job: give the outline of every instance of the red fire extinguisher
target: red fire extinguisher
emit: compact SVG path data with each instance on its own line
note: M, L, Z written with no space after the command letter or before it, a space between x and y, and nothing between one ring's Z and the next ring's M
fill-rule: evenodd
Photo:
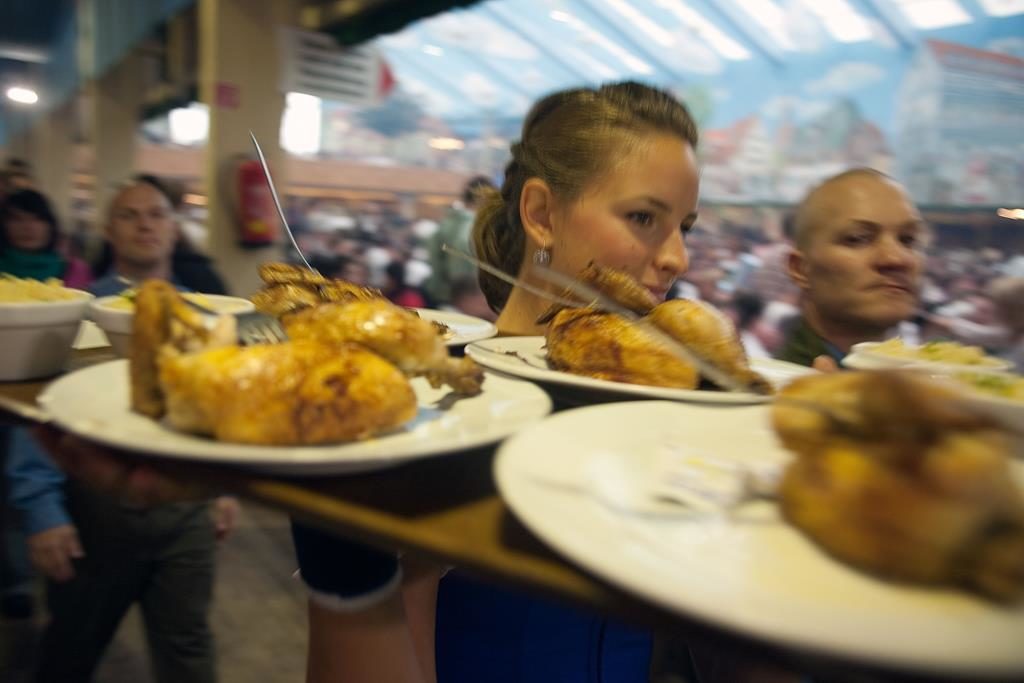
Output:
M256 160L246 160L239 163L237 171L237 190L240 238L240 243L244 246L266 246L274 243L278 232L278 218L271 194L261 164Z

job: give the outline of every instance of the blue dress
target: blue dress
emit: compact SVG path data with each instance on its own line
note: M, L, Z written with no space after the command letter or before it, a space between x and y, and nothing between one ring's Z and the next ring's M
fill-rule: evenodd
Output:
M453 571L441 580L438 595L436 645L438 683L646 683L649 674L652 640L650 633L542 599L475 581Z

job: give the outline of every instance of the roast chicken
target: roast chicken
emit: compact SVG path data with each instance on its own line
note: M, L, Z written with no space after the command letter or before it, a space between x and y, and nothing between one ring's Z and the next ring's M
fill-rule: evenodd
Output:
M168 421L178 430L211 436L222 441L266 445L327 444L369 437L408 422L417 414L417 398L404 374L387 361L359 345L338 345L308 341L293 341L282 344L245 347L234 346L164 358L160 372L160 385L165 395Z
M332 344L351 342L367 348L388 360L410 376L425 376L435 388L447 383L458 393L472 395L480 393L483 377L482 371L471 358L450 358L443 340L433 325L414 314L383 299L370 299L343 303L327 303L303 309L283 318L282 322L290 338L294 340L309 340Z
M1024 598L1024 496L1010 469L1011 438L989 419L959 401L954 391L925 377L892 372L852 372L801 378L788 385L780 394L823 407L828 413L800 403L777 401L773 413L774 426L783 444L797 455L783 476L779 500L784 516L830 554L862 570L894 580L965 586L996 601L1018 601Z
M324 444L363 438L399 427L417 415L417 398L405 374L389 361L360 344L330 340L300 339L279 344L239 347L236 343L235 319L231 316L209 317L190 308L169 284L152 280L144 284L137 294L130 365L133 409L152 418L165 418L176 429L234 442L268 445Z
M537 320L541 323L547 322L546 334L547 360L552 368L589 377L645 385L687 389L697 388L702 378L696 367L681 358L655 336L621 316L603 311L595 306L567 307L555 304ZM664 334L683 343L689 350L758 393L772 393L771 384L750 368L748 360L732 321L714 307L698 301L674 300L658 303L649 292L626 273L590 264L578 278L644 319ZM570 291L563 297L578 300Z
M373 351L398 367L409 376L425 376L434 388L448 383L458 394L473 395L480 393L483 371L469 358L450 358L445 343L446 326L422 319L416 312L394 305L377 290L341 280L327 279L304 268L283 263L269 263L260 268L260 276L266 286L252 298L258 310L279 317L291 340L310 340L332 344L355 343Z
M691 389L697 387L700 377L697 369L656 342L639 327L620 316L587 308L569 308L557 312L546 333L547 361L552 368L598 379L665 387Z

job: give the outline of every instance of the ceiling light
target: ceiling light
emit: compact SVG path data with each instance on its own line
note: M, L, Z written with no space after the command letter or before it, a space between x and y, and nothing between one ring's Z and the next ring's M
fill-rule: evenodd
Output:
M624 0L605 0L609 4L635 26L649 36L656 42L665 47L671 47L675 44L675 40L671 34L652 20L645 14L640 12L629 3Z
M186 108L176 108L171 110L168 115L169 136L172 143L187 146L201 143L207 140L209 128L209 112L206 105L199 103L192 103Z
M34 89L18 86L12 86L6 92L7 98L18 103L31 105L39 101L38 95Z
M554 10L549 13L550 18L556 21L563 22L567 22L571 19L571 15L566 12L559 10Z
M985 12L992 16L1008 16L1021 13L1024 13L1024 0L978 0Z
M715 25L699 13L680 0L655 0L655 4L662 7L675 15L685 27L689 29L705 41L724 58L734 60L745 60L751 58L751 53L739 43L728 36Z
M465 147L465 142L457 138L447 137L435 137L428 140L428 145L432 148L445 151L460 150Z
M863 17L857 13L847 0L803 0L803 4L818 17L827 30L836 40L846 43L858 42L868 40L872 37L871 27Z
M972 22L972 18L956 0L894 0L899 6L901 10L911 24L920 29L934 29L963 24Z
M996 211L998 216L1014 220L1024 220L1024 209L1019 208L1015 209L1000 208Z
M441 47L433 45L423 45L422 51L427 54L434 56L441 56L445 53Z

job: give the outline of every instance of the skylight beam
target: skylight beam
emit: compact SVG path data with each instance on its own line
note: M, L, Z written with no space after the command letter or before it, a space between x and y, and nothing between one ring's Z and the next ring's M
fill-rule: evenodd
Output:
M1024 0L975 0L981 7L984 12L990 16L1003 17L1024 13Z
M785 14L781 7L772 0L732 0L747 16L755 20L769 35L776 44L784 50L794 51L798 49L787 31Z
M605 4L613 9L656 43L665 48L672 48L675 44L675 39L672 34L656 23L635 7L633 3L628 0L605 0Z
M681 0L654 0L655 4L665 9L677 17L682 24L700 38L710 45L718 54L727 59L738 61L750 59L752 55L747 49L727 35L714 24L708 20L700 13Z
M781 51L773 44L765 40L755 32L747 29L748 17L729 3L718 0L701 0L701 7L705 10L703 14L714 14L734 34L742 39L776 67L781 67L784 63Z
M603 49L614 57L631 72L643 76L649 76L654 73L654 69L648 61L629 50L599 31L595 29L579 18L578 13L559 9L551 11L549 15L550 20L564 23L578 34L583 40ZM584 54L583 50L576 48L573 52ZM618 33L617 28L612 25L613 33ZM603 18L592 13L598 20Z
M861 42L870 39L872 35L871 27L868 23L850 4L847 0L803 0L803 5L816 16L833 38L840 42L847 43Z
M629 50L636 53L642 58L657 66L660 70L676 76L680 75L679 70L661 57L658 48L650 49L639 43L615 25L614 21L595 5L587 5L587 11L601 28L611 31ZM675 38L665 30L660 28L660 34L648 32L649 26L643 31L659 44L663 53L667 54L670 47L675 44ZM632 24L635 19L643 23L638 15L638 11L628 2L621 0L606 0L607 4L617 11L626 10L626 17ZM583 3L574 3L578 6Z
M561 68L575 78L585 83L594 83L598 81L592 74L588 75L541 41L537 40L529 31L523 29L518 20L513 13L507 11L502 3L483 3L477 7L477 11L490 15L525 41L529 43L543 55L557 64Z
M861 6L874 16L889 33L893 35L904 48L914 48L917 44L917 36L909 27L904 16L887 1L871 0L860 0Z
M918 29L929 30L970 23L974 20L957 0L891 0L897 4L910 23Z

